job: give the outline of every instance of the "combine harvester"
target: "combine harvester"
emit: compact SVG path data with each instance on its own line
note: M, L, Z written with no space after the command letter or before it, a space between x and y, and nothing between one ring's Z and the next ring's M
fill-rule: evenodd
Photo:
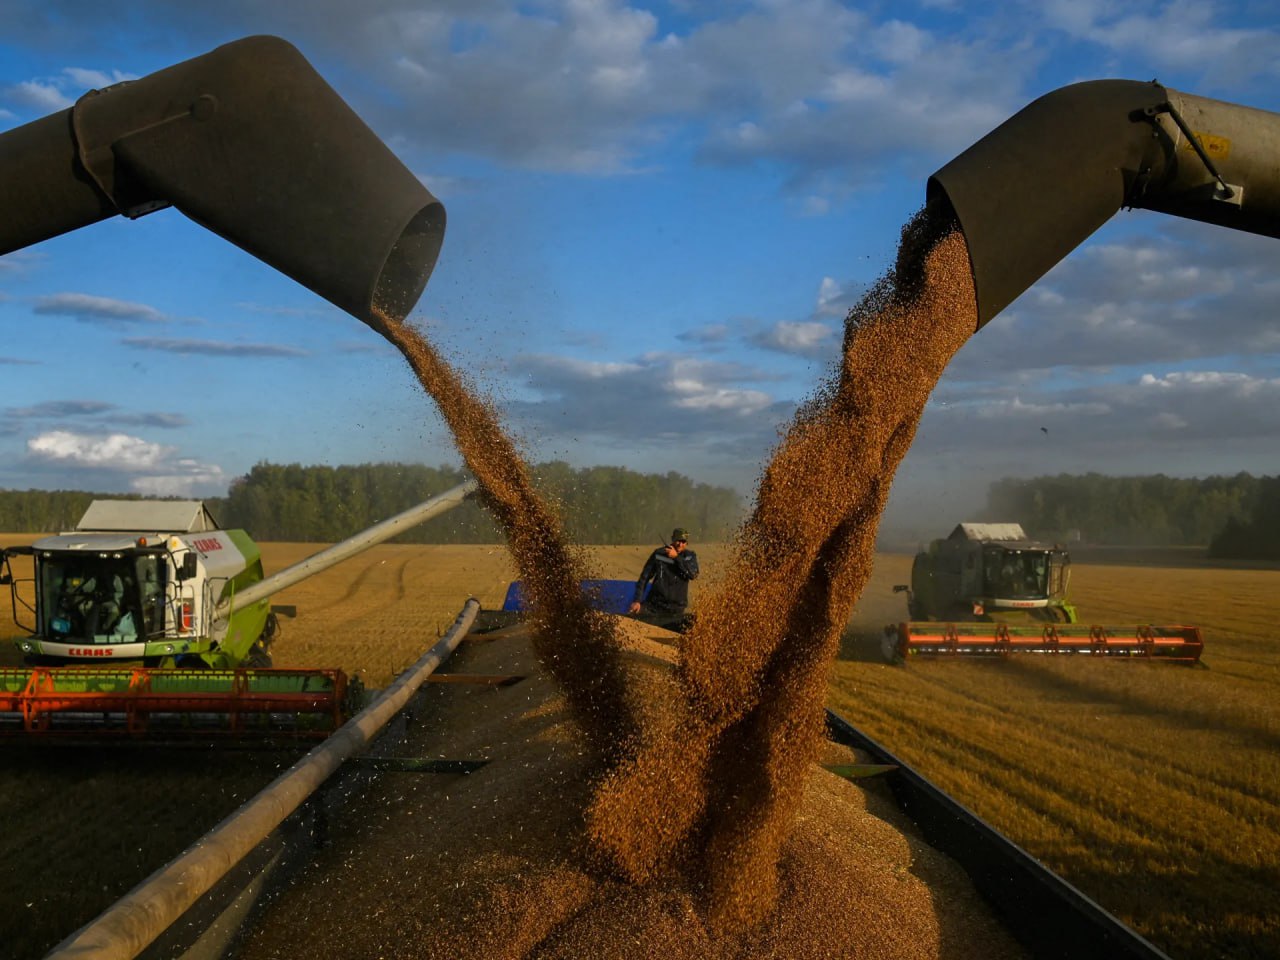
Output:
M882 647L886 659L894 663L912 655L1006 655L1012 653L1083 654L1093 656L1154 659L1171 662L1198 663L1204 647L1198 627L1189 626L1155 626L1109 627L1079 624L1076 608L1069 602L1070 558L1065 548L1031 541L1017 523L960 523L947 538L935 540L913 560L911 585L895 585L894 592L906 592L910 621L886 627Z
M259 549L243 530L221 530L203 503L192 501L94 501L74 531L40 539L31 545L0 550L0 582L10 586L15 621L30 634L16 641L27 667L0 669L0 735L157 737L256 736L271 731L324 738L359 708L363 692L338 669L271 669L270 644L276 633L276 615L267 602L272 595L456 506L476 490L474 482L462 484L264 579ZM31 556L33 577L15 578L10 558Z

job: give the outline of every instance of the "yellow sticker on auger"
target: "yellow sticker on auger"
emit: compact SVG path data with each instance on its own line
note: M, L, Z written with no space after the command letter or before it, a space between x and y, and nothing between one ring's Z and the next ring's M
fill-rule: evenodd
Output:
M1229 157L1231 148L1231 139L1224 137L1194 130L1194 136L1209 157L1215 160L1225 160ZM1189 140L1184 142L1183 149L1194 152L1194 147Z

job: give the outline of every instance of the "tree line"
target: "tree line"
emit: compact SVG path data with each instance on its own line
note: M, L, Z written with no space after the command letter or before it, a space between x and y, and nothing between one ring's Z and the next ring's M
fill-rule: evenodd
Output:
M204 500L223 528L242 528L259 541L336 542L468 480L470 475L453 467L390 463L332 466L261 463L231 483L227 496ZM613 466L574 468L560 460L535 465L530 470L536 488L559 508L567 533L575 542L597 544L649 544L667 538L675 525L689 529L696 541L726 540L744 517L743 498L734 489L700 483L678 473L648 474ZM47 532L72 529L93 499L140 499L125 495L67 491L0 491L0 531ZM504 538L483 506L474 499L395 538L399 542L432 543L498 543Z
M1162 475L1119 477L1093 474L1001 479L989 485L984 520L1019 522L1033 539L1133 546L1208 546L1211 557L1243 559L1280 559L1280 477L1255 477L1247 473L1203 478L1173 478ZM415 464L379 463L336 467L262 462L232 483L227 496L205 501L224 528L243 528L260 541L336 542L469 479L462 469ZM744 501L734 489L700 483L678 473L646 474L615 466L574 468L561 460L532 466L534 485L560 509L568 533L576 542L598 544L647 544L666 538L675 524L690 529L696 542L727 539L744 517ZM72 529L93 499L140 499L135 496L78 491L0 490L0 530L12 532L52 532ZM472 500L399 536L401 543L497 543L504 538L479 502Z
M1209 546L1210 555L1225 558L1280 558L1280 477L1255 477L1248 473L1202 478L1174 478L1162 475L1119 477L1092 473L1028 478L1004 478L989 485L984 516L985 520L1019 522L1031 538L1060 541L1079 539L1090 544L1142 546Z

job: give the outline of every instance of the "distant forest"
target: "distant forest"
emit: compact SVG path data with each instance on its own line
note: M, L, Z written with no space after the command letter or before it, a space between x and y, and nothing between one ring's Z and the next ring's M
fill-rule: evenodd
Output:
M1231 477L1171 478L1163 475L1120 477L1092 474L1000 479L990 485L983 520L1019 522L1032 538L1128 546L1208 546L1210 557L1238 559L1280 559L1280 477L1255 477L1244 472ZM205 500L223 527L245 529L257 540L335 542L409 508L464 481L469 475L454 468L392 463L331 467L263 463L232 483L227 497ZM644 474L611 465L577 469L556 460L531 467L536 486L560 508L568 533L576 542L592 544L649 544L664 539L676 524L691 529L695 542L727 539L744 517L745 503L735 490L700 483L678 473ZM120 494L31 490L0 492L0 531L45 532L71 529L94 498L122 498ZM503 539L486 511L473 500L396 538L403 543L495 543Z
M1208 546L1210 557L1241 559L1280 559L1280 477L1255 477L1244 472L1231 477L1173 478L1162 475L1119 477L1092 474L1000 479L989 486L985 520L1019 522L1030 536L1038 539L1064 541L1077 538L1089 544L1143 546Z
M258 541L336 542L468 480L469 474L454 468L392 463L331 467L263 463L233 482L225 498L206 498L205 502L223 528L243 528ZM619 467L605 466L576 469L558 460L530 468L537 488L559 506L568 533L576 542L595 544L649 544L667 538L675 525L688 528L696 542L726 539L745 515L742 498L734 489L703 484L677 473L644 474ZM31 490L0 492L0 530L15 532L46 532L72 529L93 499L139 499L119 494ZM395 538L400 542L439 543L496 543L503 539L488 513L473 499L459 507Z

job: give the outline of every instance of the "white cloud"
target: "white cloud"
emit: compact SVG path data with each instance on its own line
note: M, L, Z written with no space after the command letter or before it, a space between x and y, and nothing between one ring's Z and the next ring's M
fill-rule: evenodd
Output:
M222 495L227 488L227 479L220 466L176 455L178 448L155 443L123 433L93 434L54 429L30 438L27 442L28 456L35 462L58 469L63 482L75 486L86 484L89 489L105 478L110 483L124 476L131 491L148 496L199 496Z
M56 85L38 81L24 81L8 88L6 94L11 101L21 106L42 114L54 113L69 108L75 101L69 97Z
M1280 33L1267 27L1243 27L1229 24L1231 11L1220 4L1201 0L1177 0L1143 8L1143 4L1121 6L1076 0L1052 0L1044 6L1048 21L1075 38L1091 42L1120 54L1139 49L1157 70L1186 70L1212 77L1276 76L1280 71L1274 52Z
M752 339L755 344L766 349L788 354L810 357L825 356L832 354L836 340L836 331L830 324L817 321L780 321Z
M1058 415L1095 417L1109 414L1112 410L1106 403L1092 402L1052 402L1048 403L1024 402L1016 396L1011 399L981 404L976 407L975 413L977 417L984 419L1005 419L1012 418L1041 420Z
M75 67L67 67L62 71L72 85L83 90L106 88L120 82L137 78L138 75L115 70L109 72Z
M32 437L27 442L27 449L32 456L38 459L57 462L67 465L100 468L129 472L151 469L175 452L175 448L168 447L125 434L91 435L62 430L55 430Z
M139 476L130 480L130 488L135 492L145 496L198 498L203 496L220 495L227 489L227 479L221 468L215 465L201 464L194 461L179 461L177 465L187 472Z

